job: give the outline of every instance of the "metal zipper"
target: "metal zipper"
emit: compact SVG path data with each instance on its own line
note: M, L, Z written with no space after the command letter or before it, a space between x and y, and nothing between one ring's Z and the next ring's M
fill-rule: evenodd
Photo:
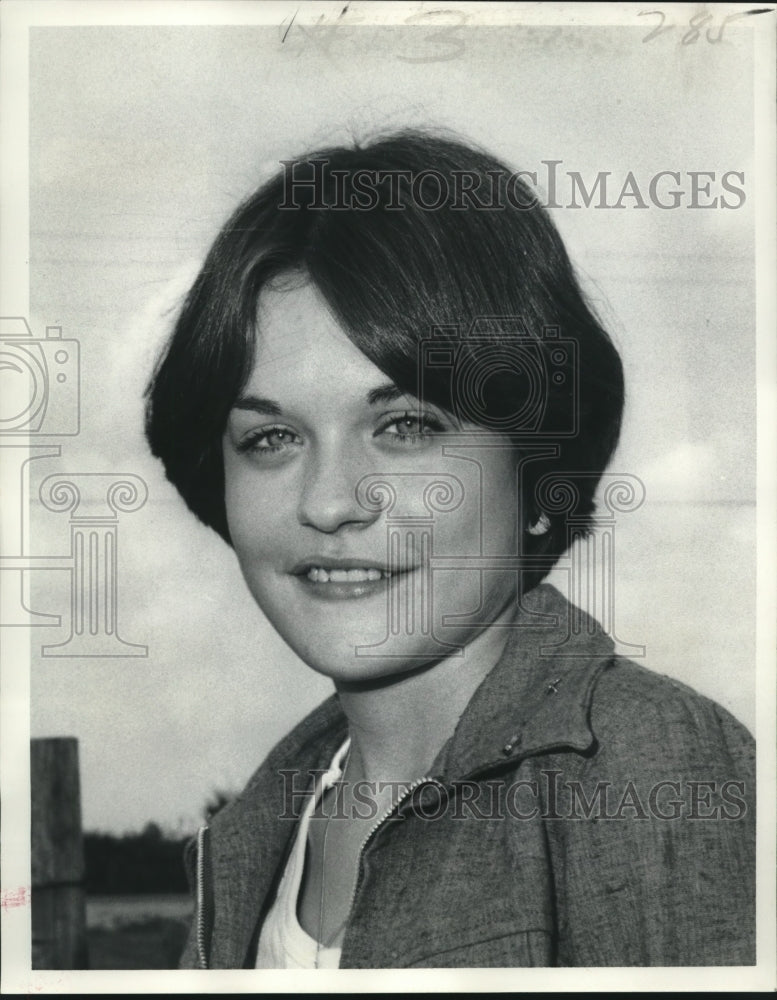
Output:
M417 788L424 784L435 784L442 788L446 788L438 779L431 776L425 776L416 780L407 788L394 805L384 812L367 834L359 850L357 873L357 878L352 891L349 908L349 920L362 880L362 862L363 854L370 841L380 828Z
M196 880L196 943L198 968L208 969L208 959L205 941L206 933L207 903L205 890L207 861L206 840L210 828L206 825L199 828L196 839L197 849ZM357 876L351 895L349 906L349 920L363 880L362 860L365 850L378 831L421 785L432 784L447 792L447 786L438 778L428 775L417 779L408 786L397 801L378 818L365 837L359 850ZM459 781L471 780L480 776L494 768L504 766L507 762L504 758L479 766ZM509 762L514 767L533 754L523 753L513 757ZM555 749L555 745L540 749L540 753Z
M205 841L209 832L209 826L199 827L197 835L196 894L196 942L198 968L208 969L205 941L205 927L207 903L205 892L207 858ZM366 848L378 831L421 785L433 784L445 791L446 787L440 779L432 776L423 776L410 784L395 803L378 818L365 837L360 847L358 859L357 878L352 891L349 906L349 920L363 880L362 860ZM480 775L494 767L506 763L502 759L478 768L468 774L464 780ZM512 763L516 764L522 761L527 754L513 759Z
M358 860L357 878L351 896L349 910L349 920L362 882L362 860L364 851L379 829L419 786L426 784L434 784L447 792L447 786L438 778L431 776L425 776L413 782L405 791L393 806L386 810L369 831L361 845ZM479 767L468 773L461 781L471 780L486 773L493 768L504 766L505 760L501 759ZM510 763L516 765L532 755L524 753L513 758Z
M196 896L197 927L196 934L198 968L205 969L209 968L205 950L205 847L205 840L208 829L207 825L198 829L197 838Z

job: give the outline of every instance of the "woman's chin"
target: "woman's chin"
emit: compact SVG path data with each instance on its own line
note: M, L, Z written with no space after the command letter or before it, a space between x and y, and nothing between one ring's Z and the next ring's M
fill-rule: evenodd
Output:
M290 643L297 655L315 671L332 679L337 686L374 686L395 681L421 671L447 656L462 654L460 645L439 643L430 637L400 636L387 636L385 630L380 635L365 629L357 635L352 635L347 642L340 635L336 641L328 642L324 636L312 646L307 644Z

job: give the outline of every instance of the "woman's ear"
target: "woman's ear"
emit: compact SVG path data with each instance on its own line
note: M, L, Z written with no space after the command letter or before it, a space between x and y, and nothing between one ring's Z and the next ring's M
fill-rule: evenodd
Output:
M533 536L541 536L547 534L550 528L550 521L546 514L541 513L534 524L530 524L527 529L527 533Z

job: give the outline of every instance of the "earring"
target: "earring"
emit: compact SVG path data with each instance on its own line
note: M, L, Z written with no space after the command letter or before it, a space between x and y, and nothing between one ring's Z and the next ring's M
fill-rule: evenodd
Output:
M526 529L528 533L534 536L546 534L550 527L550 522L546 514L541 513L535 525L534 525Z

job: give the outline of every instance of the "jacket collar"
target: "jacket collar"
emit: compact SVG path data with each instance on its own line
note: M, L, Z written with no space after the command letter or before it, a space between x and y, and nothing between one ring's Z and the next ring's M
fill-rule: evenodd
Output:
M588 750L595 741L589 719L591 698L597 679L614 654L614 645L597 621L567 601L553 585L543 583L521 599L502 656L472 697L452 736L436 759L432 773L453 781L494 765L552 749Z

